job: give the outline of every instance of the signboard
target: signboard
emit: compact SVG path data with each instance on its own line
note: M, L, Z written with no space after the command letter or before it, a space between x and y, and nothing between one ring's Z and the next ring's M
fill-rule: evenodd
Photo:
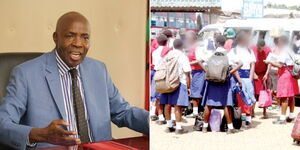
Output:
M259 18L263 17L263 13L264 5L263 0L243 0L243 4L242 13L243 18Z

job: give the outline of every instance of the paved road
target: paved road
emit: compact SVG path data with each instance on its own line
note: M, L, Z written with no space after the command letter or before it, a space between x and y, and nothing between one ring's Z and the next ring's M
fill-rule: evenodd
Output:
M182 125L189 130L189 133L182 135L175 135L175 133L164 133L165 125L158 125L154 122L151 122L151 128L150 149L153 150L300 150L300 146L295 145L291 136L291 132L293 127L293 123L289 123L285 125L273 125L272 122L274 120L279 116L279 111L273 110L268 110L269 119L261 119L262 113L262 109L256 108L256 116L253 120L253 128L247 130L241 131L235 134L227 135L226 133L218 132L212 132L204 133L197 131L193 131L192 127L194 123L194 119L186 118L187 122ZM296 107L295 112L297 115L300 111L300 107Z

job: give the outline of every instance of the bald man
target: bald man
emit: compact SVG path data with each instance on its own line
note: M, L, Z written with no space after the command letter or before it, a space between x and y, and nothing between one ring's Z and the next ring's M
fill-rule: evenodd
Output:
M142 109L135 107L131 107L121 95L113 83L109 75L105 64L99 61L85 57L90 47L90 26L88 20L82 15L76 12L69 12L60 17L57 23L56 30L53 34L53 39L56 46L52 51L18 66L13 69L7 89L7 93L0 105L0 143L7 145L15 149L24 149L34 147L46 147L56 145L74 145L82 143L103 141L112 139L111 130L111 121L119 127L126 127L142 133L149 134L148 112Z

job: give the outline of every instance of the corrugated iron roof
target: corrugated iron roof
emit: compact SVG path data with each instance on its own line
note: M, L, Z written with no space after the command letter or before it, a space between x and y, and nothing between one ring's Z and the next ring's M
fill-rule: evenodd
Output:
M179 8L186 7L192 7L196 8L196 7L200 8L215 7L221 7L221 0L150 0L150 6L153 7L175 7Z

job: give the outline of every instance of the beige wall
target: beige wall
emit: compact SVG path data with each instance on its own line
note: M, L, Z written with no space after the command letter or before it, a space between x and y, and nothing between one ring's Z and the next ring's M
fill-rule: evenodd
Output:
M78 11L87 17L90 22L92 30L91 42L91 47L87 56L106 62L113 80L123 95L132 105L144 108L145 74L145 50L146 14L147 0L0 0L0 52L48 52L54 47L54 43L52 39L52 34L55 28L56 20L63 14L69 11ZM117 138L135 136L141 135L136 132L125 129L117 129L114 125L113 130L113 137Z

